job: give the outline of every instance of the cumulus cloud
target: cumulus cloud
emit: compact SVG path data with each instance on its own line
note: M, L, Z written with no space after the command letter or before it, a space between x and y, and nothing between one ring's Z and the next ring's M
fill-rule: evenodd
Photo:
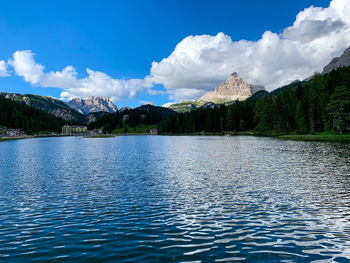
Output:
M9 61L9 63L15 70L16 74L23 77L25 81L29 82L32 84L38 84L41 79L42 79L44 75L43 71L44 67L40 64L35 63L34 58L33 59L34 54L29 50L24 50L26 51L16 51L13 55L13 59Z
M10 75L8 72L7 68L7 64L4 60L0 60L0 77L6 77Z
M73 66L67 66L61 71L45 72L45 67L34 60L34 55L30 50L16 51L8 64L14 68L14 73L33 85L45 87L56 87L62 90L61 98L67 99L75 97L100 96L109 96L114 101L135 97L146 89L149 95L167 94L172 101L178 101L186 99L196 99L212 89L229 76L232 72L236 72L251 84L264 85L269 91L298 79L304 79L323 69L333 57L338 56L350 45L350 0L332 0L329 7L325 8L311 6L298 13L293 24L278 33L268 31L264 32L259 40L255 41L242 40L238 41L232 41L231 37L223 33L219 33L215 36L207 35L188 36L178 43L172 53L167 57L158 62L153 62L150 70L150 74L143 79L115 79L102 72L86 69L86 77L80 79L76 70ZM5 61L0 61L0 76L8 76L7 65ZM165 89L157 89L157 84L163 85Z
M61 95L61 99L68 99L76 97L87 97L91 95L98 96L109 96L114 101L118 101L127 98L133 98L140 92L146 88L150 87L150 83L142 79L114 79L102 72L95 71L88 68L86 69L87 77L83 78L78 78L78 74L76 70L73 66L66 66L62 71L50 72L44 72L45 67L34 60L34 54L29 50L25 50L23 51L16 51L13 55L13 59L9 60L10 65L14 68L16 75L23 77L25 81L30 82L31 84L43 87L55 87L62 90Z
M298 14L292 26L286 28L279 34L266 31L258 41L232 41L230 37L221 32L214 36L206 35L188 36L179 43L169 57L165 58L159 62L153 62L148 80L159 84L163 84L170 95L170 99L174 100L193 99L198 98L206 92L211 90L233 72L237 72L250 83L255 84L265 85L268 90L272 90L297 79L305 79L317 71L322 71L323 67L334 57L340 55L346 47L350 46L350 0L333 0L328 8L310 7L305 9Z

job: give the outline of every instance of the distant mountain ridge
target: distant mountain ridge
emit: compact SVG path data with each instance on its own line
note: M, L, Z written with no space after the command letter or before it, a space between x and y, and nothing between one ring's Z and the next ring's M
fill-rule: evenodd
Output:
M110 97L97 97L89 96L86 100L79 98L75 98L66 103L68 104L67 105L73 109L83 114L87 114L95 112L104 112L113 113L117 111L118 111L118 109L116 105L108 98Z
M340 67L345 67L350 66L350 45L343 53L340 57L333 58L329 64L324 67L322 74L330 73L331 71L336 69Z
M16 93L11 93L1 92L0 95L5 98L13 100L13 101L25 103L27 105L32 107L49 113L57 117L59 117L65 120L73 122L86 122L86 117L82 114L71 108L63 102L61 100L55 99L51 97L37 95L29 94L24 94L24 95Z

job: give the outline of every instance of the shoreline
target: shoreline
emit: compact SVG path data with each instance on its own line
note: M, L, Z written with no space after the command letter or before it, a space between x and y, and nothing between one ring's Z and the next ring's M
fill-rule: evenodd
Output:
M15 140L26 139L40 138L57 137L68 137L72 135L26 135L24 136L14 136L10 137L8 136L0 137L0 142L3 141Z
M20 139L27 139L36 138L33 136L27 135L29 136L21 136L5 137L0 137L0 142L3 141L15 140Z
M318 142L327 142L346 143L350 143L350 133L339 135L341 134L335 134L331 135L327 134L319 134L287 135L275 135L277 136L259 134L252 132L223 132L221 133L187 133L167 134L133 133L120 133L116 134L96 135L97 136L91 135L30 135L22 136L4 137L0 137L0 142L5 141L27 139L39 138L62 137L74 137L81 136L84 138L113 138L119 136L142 136L146 135L151 136L243 136L266 137L273 138L278 140L282 140L303 141L309 142L313 141Z
M319 135L305 134L303 135L289 135L277 136L276 139L284 140L303 141L307 141L326 142L331 142L346 143L350 143L350 134L335 135L317 134Z

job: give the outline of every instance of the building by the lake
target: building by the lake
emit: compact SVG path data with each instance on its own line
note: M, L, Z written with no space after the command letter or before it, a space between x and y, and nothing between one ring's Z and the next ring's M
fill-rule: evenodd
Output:
M5 131L5 135L9 137L24 136L25 134L25 132L23 130L19 129L8 129Z
M87 126L71 125L66 125L62 126L62 133L66 135L76 135L89 133L88 132Z
M158 134L158 130L156 129L151 129L149 130L150 134L155 135L156 135Z

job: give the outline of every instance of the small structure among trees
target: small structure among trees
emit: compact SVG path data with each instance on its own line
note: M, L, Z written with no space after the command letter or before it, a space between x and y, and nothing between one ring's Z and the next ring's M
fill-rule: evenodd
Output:
M151 135L157 135L158 134L158 130L156 129L150 129L150 131L149 131Z
M62 133L66 135L75 135L84 134L88 133L88 129L87 126L83 126L71 125L73 126L68 125L64 125L63 127L62 125Z

